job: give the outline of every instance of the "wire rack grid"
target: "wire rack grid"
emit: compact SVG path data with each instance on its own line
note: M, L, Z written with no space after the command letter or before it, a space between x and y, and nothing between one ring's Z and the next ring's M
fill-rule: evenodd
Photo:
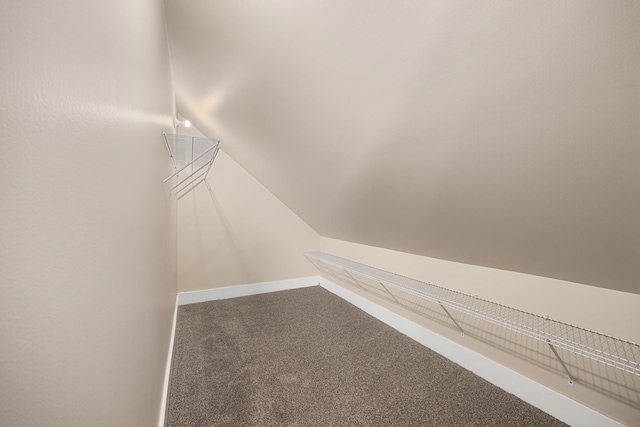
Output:
M220 141L205 138L162 133L163 139L168 152L174 166L175 172L162 181L163 186L173 178L177 176L178 182L170 188L171 190L179 199L189 192L199 184L204 181L218 152Z
M364 290L367 282L380 284L377 295L382 290L401 307L409 295L421 300L437 304L441 307L464 336L464 331L449 310L456 311L548 344L568 376L570 385L574 385L574 379L555 348L564 350L634 375L640 376L640 345L635 343L550 318L545 315L539 315L430 283L411 278L322 252L309 252L304 255L317 268L337 278L340 276L344 280Z

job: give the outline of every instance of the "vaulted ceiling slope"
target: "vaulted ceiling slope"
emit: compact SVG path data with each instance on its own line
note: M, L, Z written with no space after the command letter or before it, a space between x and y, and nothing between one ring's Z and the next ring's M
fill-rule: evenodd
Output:
M178 110L208 136L222 139L226 151L321 235L438 258L534 274L640 294L640 1L460 1L258 1L166 0L166 10Z

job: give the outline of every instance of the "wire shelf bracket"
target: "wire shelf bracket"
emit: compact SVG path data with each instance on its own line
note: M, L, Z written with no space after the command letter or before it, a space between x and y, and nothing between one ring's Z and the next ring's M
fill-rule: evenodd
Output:
M165 145L172 162L175 172L162 181L163 186L177 176L178 182L169 189L179 199L191 191L199 184L204 181L214 161L219 149L220 141L205 138L182 135L168 134L163 132L162 135Z
M629 341L553 319L546 315L539 315L454 290L387 271L322 252L306 252L305 256L319 271L329 274L338 280L355 285L360 289L381 297L388 294L399 307L408 307L412 304L423 308L422 301L438 304L453 322L464 338L465 333L459 322L452 316L452 311L472 317L547 344L565 372L570 386L574 386L575 379L560 355L559 349L605 365L633 375L640 376L640 345ZM380 284L386 292L382 293L379 287L367 283Z

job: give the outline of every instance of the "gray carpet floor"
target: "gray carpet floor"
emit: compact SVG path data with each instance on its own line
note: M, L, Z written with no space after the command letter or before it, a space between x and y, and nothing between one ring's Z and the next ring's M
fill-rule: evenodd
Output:
M564 424L421 345L320 287L307 288L189 305L179 306L168 406L168 426L559 426Z

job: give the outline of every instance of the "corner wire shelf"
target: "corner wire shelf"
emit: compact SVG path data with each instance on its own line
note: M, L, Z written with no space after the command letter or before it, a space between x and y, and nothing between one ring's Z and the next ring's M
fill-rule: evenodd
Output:
M175 172L162 181L163 186L174 177L178 176L178 182L174 185L170 189L179 199L196 187L199 184L205 180L219 149L220 141L197 137L183 135L167 134L163 132L162 135L166 147L173 164Z
M556 348L564 350L634 375L640 376L640 345L629 341L556 320L481 298L411 278L322 252L308 252L303 255L319 270L329 274L338 280L349 282L358 288L378 295L382 292L390 297L398 306L421 305L409 300L407 296L437 304L441 307L464 337L464 331L451 312L457 311L547 344L567 374L569 385L574 386L574 378L560 356ZM371 286L367 281L376 284Z

